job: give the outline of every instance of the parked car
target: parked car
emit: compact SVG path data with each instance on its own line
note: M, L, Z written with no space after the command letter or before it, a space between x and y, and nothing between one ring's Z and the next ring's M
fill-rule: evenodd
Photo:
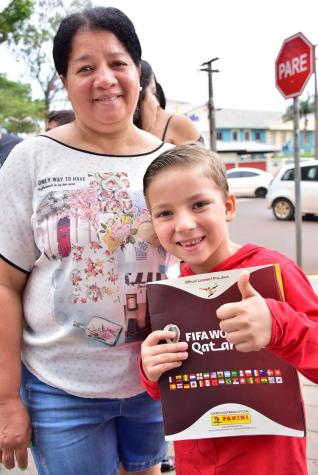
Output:
M230 192L235 194L237 196L248 196L265 197L267 192L268 186L273 178L273 176L269 173L259 169L250 167L239 167L227 170L227 176Z
M290 164L282 166L273 179L269 187L266 199L269 208L272 208L275 218L279 220L290 220L294 218L295 208L295 199L294 164ZM308 214L318 214L318 160L312 160L310 161L304 161L300 163L301 175L301 183L300 187L301 193L301 212L303 215Z

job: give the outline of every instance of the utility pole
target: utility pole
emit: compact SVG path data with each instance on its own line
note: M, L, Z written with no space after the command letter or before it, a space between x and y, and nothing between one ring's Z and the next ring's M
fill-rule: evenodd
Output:
M217 152L217 145L216 147L217 139L216 134L215 111L213 96L212 74L220 71L212 68L212 63L219 59L218 57L212 59L201 64L200 71L208 72L208 80L209 94L208 107L209 129L209 140L210 150Z

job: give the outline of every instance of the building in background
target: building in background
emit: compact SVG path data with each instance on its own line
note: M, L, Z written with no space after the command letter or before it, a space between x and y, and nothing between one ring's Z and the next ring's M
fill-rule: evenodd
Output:
M232 109L216 109L215 115L217 134L217 150L224 159L227 168L240 165L251 166L265 170L271 167L267 159L279 155L287 159L293 155L293 121L283 122L283 112L271 111L259 111ZM186 114L194 121L207 145L209 142L209 129L207 105L194 105L184 102L167 100L167 109L174 112ZM303 155L314 155L314 117L312 113L306 118L300 118L300 150Z

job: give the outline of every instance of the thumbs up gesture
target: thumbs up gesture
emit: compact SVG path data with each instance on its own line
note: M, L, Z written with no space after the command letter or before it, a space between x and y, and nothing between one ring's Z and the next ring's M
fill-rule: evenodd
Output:
M272 316L264 298L253 288L249 281L250 276L248 271L243 271L240 275L238 281L238 287L242 297L241 301L224 304L218 308L216 314L220 321L220 329L227 333L226 339L230 343L234 344L236 349L243 352L258 351L268 344L271 340L272 328Z

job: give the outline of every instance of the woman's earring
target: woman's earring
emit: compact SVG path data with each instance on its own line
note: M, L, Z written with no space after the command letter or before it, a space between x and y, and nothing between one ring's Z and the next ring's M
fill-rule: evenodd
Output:
M143 86L139 86L139 92L141 92L143 88L141 87Z

